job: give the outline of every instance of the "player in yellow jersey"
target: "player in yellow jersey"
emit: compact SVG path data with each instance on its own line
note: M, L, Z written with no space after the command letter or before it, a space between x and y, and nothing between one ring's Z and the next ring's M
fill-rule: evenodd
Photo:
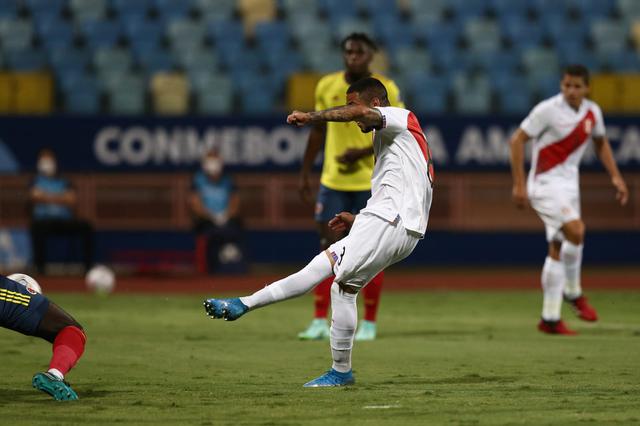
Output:
M345 234L332 231L327 224L338 213L348 211L355 214L365 206L370 194L374 160L371 134L362 133L355 122L330 122L315 125L311 130L304 156L299 185L300 195L305 202L312 203L309 176L314 162L324 143L324 159L319 190L315 210L315 218L320 238L321 249L325 250L333 243L342 238ZM387 89L391 106L405 107L400 99L398 86L391 80L370 71L370 65L377 48L376 43L363 33L352 33L345 38L341 44L346 69L326 75L318 82L315 92L315 110L323 110L344 105L344 95L351 84L365 77L373 77L381 81ZM301 340L329 339L327 313L330 301L330 289L334 277L329 277L315 288L315 316L309 327L298 335ZM384 272L380 272L364 289L365 314L355 338L359 340L374 340L376 335L376 318Z

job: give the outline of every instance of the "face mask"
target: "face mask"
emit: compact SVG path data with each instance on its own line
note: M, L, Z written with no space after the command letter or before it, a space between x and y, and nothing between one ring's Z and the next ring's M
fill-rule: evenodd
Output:
M213 176L217 176L221 173L223 168L223 164L221 160L214 158L211 158L204 160L202 166L204 171L208 174Z
M48 158L43 158L38 161L37 165L37 169L39 173L48 176L53 176L56 172L57 166L55 160Z

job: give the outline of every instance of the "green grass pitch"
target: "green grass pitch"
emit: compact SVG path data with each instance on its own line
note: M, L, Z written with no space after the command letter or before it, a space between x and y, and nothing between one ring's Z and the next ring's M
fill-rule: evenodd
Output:
M385 293L382 299L378 341L356 343L354 354L355 387L334 389L303 389L300 385L324 372L330 365L328 342L297 342L295 334L307 325L311 312L311 297L281 303L252 313L233 323L205 318L199 295L119 295L103 298L86 295L52 294L52 298L68 310L86 327L89 339L85 356L68 377L81 399L73 403L56 402L30 387L31 374L45 368L50 355L50 344L1 329L0 402L3 424L100 424L281 425L351 424L509 425L640 424L640 292L591 292L591 299L603 318L598 324L579 323L565 305L565 319L582 334L576 337L544 336L535 330L540 302L539 292L465 292Z

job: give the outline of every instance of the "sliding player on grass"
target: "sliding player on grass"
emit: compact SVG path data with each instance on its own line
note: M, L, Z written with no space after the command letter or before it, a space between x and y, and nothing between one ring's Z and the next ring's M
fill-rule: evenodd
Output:
M372 196L357 216L347 212L338 213L329 223L334 231L350 230L348 235L317 255L308 265L298 272L274 283L247 297L228 299L209 299L204 302L207 315L233 321L251 310L302 295L310 291L330 275L335 275L331 290L332 319L330 333L330 342L333 364L329 372L303 385L309 387L343 386L354 383L351 365L351 353L357 322L356 297L360 290L379 272L408 256L425 233L432 198L433 167L427 142L415 115L406 109L390 107L385 87L378 79L366 78L351 85L347 91L347 105L310 113L295 111L286 118L288 123L299 126L331 121L340 122L355 121L364 133L373 132L373 147L376 161L372 177Z
M33 387L51 395L55 400L77 400L78 396L68 383L63 379L69 370L75 365L84 352L86 337L81 325L61 308L39 293L32 288L4 276L0 275L0 326L30 336L39 337L51 343L53 352L48 371L35 374L32 380Z
M538 104L511 138L511 163L513 179L513 199L518 208L523 208L529 203L545 224L548 247L548 253L542 272L543 303L542 318L538 325L540 331L551 334L576 334L561 321L561 308L563 297L572 307L580 318L586 321L597 321L597 313L582 293L581 282L581 266L585 226L581 218L578 167L589 140L593 141L597 154L611 178L611 182L616 191L616 198L624 207L628 198L628 192L625 182L618 169L606 136L602 112L597 104L586 98L589 91L589 72L583 65L573 65L565 68L561 82L561 93ZM530 138L534 138L531 168L525 185L524 158L524 145Z

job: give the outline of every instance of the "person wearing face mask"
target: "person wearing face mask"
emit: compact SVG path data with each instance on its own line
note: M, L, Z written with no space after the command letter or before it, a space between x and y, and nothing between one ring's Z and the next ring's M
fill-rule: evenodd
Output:
M32 242L34 264L37 271L41 274L45 272L46 248L47 240L53 236L67 236L81 239L82 243L83 263L86 272L93 264L93 229L89 223L75 218L74 209L77 203L76 193L67 180L58 174L56 155L51 149L45 148L40 151L37 162L37 172L30 189L30 199L32 206L32 220L30 229Z
M203 157L200 170L193 176L192 191L189 201L190 207L195 219L195 231L198 236L197 242L196 255L202 257L206 257L207 268L208 272L212 272L219 268L222 255L221 251L226 247L229 253L235 253L235 256L229 256L236 261L241 254L240 250L242 235L242 228L239 216L239 198L232 178L224 173L224 163L222 158L215 150L211 150Z

